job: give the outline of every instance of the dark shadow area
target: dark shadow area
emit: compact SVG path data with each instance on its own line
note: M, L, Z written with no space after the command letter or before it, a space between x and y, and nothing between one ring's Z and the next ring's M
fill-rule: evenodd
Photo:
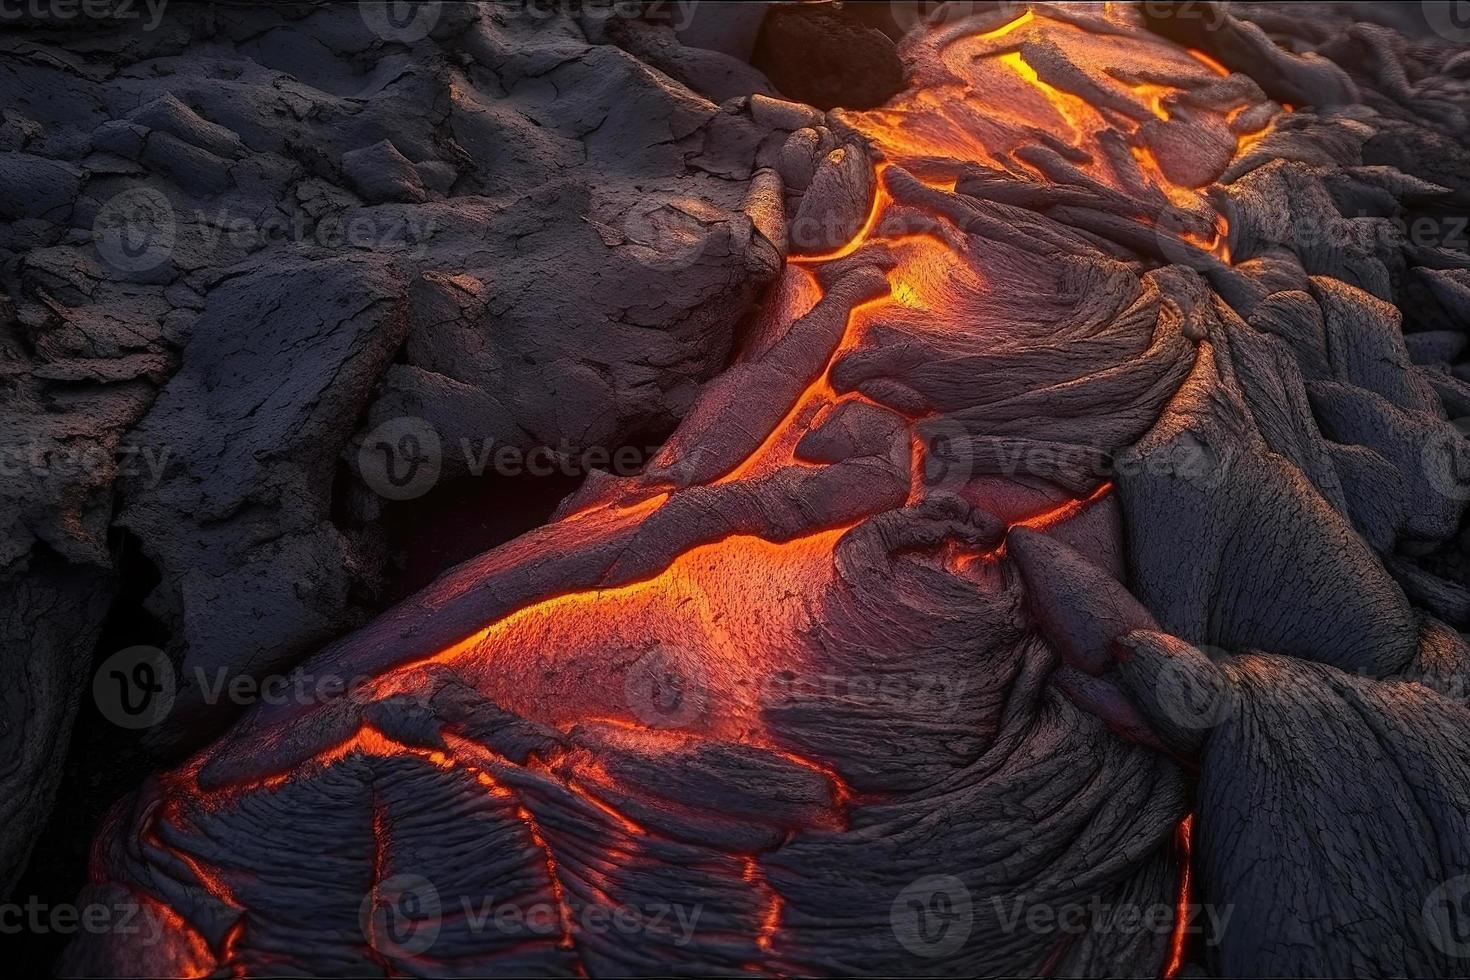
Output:
M839 8L828 4L772 7L764 20L751 61L785 97L826 110L838 107L863 109L881 106L904 87L904 70L892 38L875 24L891 22L890 4L852 4Z
M98 826L114 803L154 772L177 760L161 757L144 742L146 730L128 731L105 718L92 697L90 684L79 695L77 715L49 823L35 845L26 869L10 896L28 917L27 904L33 902L44 910L73 905L86 882L89 851ZM93 653L93 668L121 649L141 645L165 648L170 638L167 629L144 608L144 601L160 580L156 570L130 532L114 528L112 548L119 587ZM10 938L9 973L18 976L47 976L72 935L58 931L33 929L28 925Z
M409 501L388 503L381 522L395 568L391 570L386 606L403 599L424 587L452 567L545 523L562 499L580 487L582 476L557 473L545 476L508 476L486 473L480 476L468 475L442 482L422 497Z

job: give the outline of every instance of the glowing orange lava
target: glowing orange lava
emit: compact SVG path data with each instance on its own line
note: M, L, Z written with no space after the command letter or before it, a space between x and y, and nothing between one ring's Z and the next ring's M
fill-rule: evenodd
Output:
M1175 851L1180 863L1180 877L1175 920L1171 938L1169 958L1161 973L1163 980L1175 980L1183 966L1192 899L1191 863L1193 824L1193 813L1185 817L1176 830L1175 841Z
M1016 154L1025 147L1060 139L1071 149L1070 163L1094 180L1123 193L1137 193L1134 176L1121 170L1118 158L1105 147L1131 115L1131 127L1120 130L1145 180L1164 203L1188 213L1215 213L1200 188L1175 183L1158 164L1144 124L1202 126L1212 111L1191 100L1187 89L1159 80L1168 77L1192 79L1203 88L1211 79L1230 75L1229 69L1203 51L1178 48L1138 28L1130 10L1109 5L1106 18L1121 29L1105 34L1092 33L1084 25L1028 10L1006 23L967 35L944 33L935 56L943 67L932 83L912 90L880 109L840 114L851 126L869 137L891 162L948 160L954 169L973 163L998 170L1037 169ZM1184 235L1185 240L1229 263L1228 230L1224 216L1215 214L1213 234ZM1226 126L1246 105L1238 102L1215 113L1219 126ZM1269 130L1268 126L1237 138L1237 156ZM1176 116L1173 106L1181 100L1192 105L1186 117ZM1058 52L1079 69L1062 69ZM1090 101L1101 94L1107 105Z
M690 494L751 491L780 474L820 466L798 458L797 443L836 408L868 398L834 386L832 369L874 330L894 321L931 335L1006 340L983 312L1008 301L1002 276L988 269L953 221L915 229L895 198L909 174L927 188L951 191L970 164L1047 180L1025 153L1050 140L1071 149L1066 159L1086 179L1124 194L1152 193L1150 200L1213 217L1213 235L1196 235L1194 244L1229 262L1228 226L1200 191L1169 180L1146 132L1186 124L1187 89L1156 79L1175 76L1208 84L1230 72L1210 56L1123 31L1099 36L1072 22L1028 10L1007 23L949 39L936 54L950 78L915 88L881 109L837 114L882 153L867 217L849 241L825 254L791 258L802 271L785 278L771 300L778 313L759 323L737 355L737 365L759 358L824 297L822 268L869 248L882 253L888 293L854 306L826 363L790 402L773 406L770 431L749 433L755 448L716 477L692 487L629 481L621 494L586 505L561 521L573 548L650 525ZM812 821L840 830L855 796L838 771L792 752L769 730L750 680L780 670L820 669L796 641L821 617L820 599L834 580L837 543L860 521L819 523L777 542L752 533L726 533L673 555L662 568L630 580L533 599L453 643L382 672L370 688L373 698L414 689L431 670L446 670L508 712L566 733L579 724L598 725L645 753L670 751L672 733L751 746L820 775L832 791L833 811ZM561 915L558 946L572 950L576 938L560 865L536 813L496 774L509 764L473 741L448 735L442 751L406 745L365 724L348 738L311 756L304 769L317 772L350 757L415 756L438 768L469 774L486 794L509 805L542 858L547 884ZM527 765L540 778L557 781L630 839L651 833L609 801L618 776L585 754L566 753ZM698 709L631 703L625 679L653 652L660 668L695 680L683 696L701 699ZM762 871L758 853L739 856L741 876L762 909L752 940L763 955L773 953L780 936L784 903ZM890 411L907 429L908 505L924 503L926 447L916 434L919 412ZM177 962L189 973L207 973L211 961L230 965L245 926L242 917L220 948L209 952L193 931ZM1090 493L1011 523L1010 527L1048 528L1074 518L1112 492L1103 482ZM1174 977L1182 964L1191 820L1179 827L1183 862L1179 917L1165 977ZM221 906L239 908L227 883L197 861L172 849ZM176 790L203 807L214 801L197 784L202 758L174 777ZM214 795L275 790L304 770L297 767ZM1005 560L1005 540L988 552L946 556L961 568ZM388 829L374 815L375 882L385 877ZM1058 51L1089 70L1087 83L1059 68ZM176 795L154 818L187 822ZM1239 137L1238 152L1258 140L1264 131ZM1109 9L1109 21L1126 24L1127 11ZM1068 86L1093 89L1099 106ZM1243 105L1215 120L1226 127Z

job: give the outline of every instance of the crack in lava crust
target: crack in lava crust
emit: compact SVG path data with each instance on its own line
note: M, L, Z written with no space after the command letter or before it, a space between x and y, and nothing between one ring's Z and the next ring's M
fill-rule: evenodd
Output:
M928 959L888 921L899 889L972 853L988 881L969 880L977 923L1011 896L1168 896L1180 873L1168 843L1185 808L1180 778L1107 683L1068 663L1034 626L1009 545L1018 528L1054 536L1104 565L1120 561L1118 517L1109 484L1072 455L1040 474L996 456L1041 412L1068 453L1097 436L1113 447L1141 437L1194 363L1188 327L1211 303L1199 278L1150 269L1178 249L1212 269L1229 263L1229 225L1205 192L1216 174L1266 132L1280 108L1214 62L1146 33L1127 17L1030 12L1001 24L919 34L906 44L915 87L882 110L832 114L852 135L823 165L870 168L858 229L836 249L793 255L735 365L709 387L643 477L590 482L555 523L458 569L379 623L332 646L311 666L369 679L349 699L259 710L184 769L151 782L104 836L96 862L98 882L128 877L163 907L170 944L151 966L180 974L350 968L366 958L380 971L805 972L979 963L1004 973L1075 969L1082 955L1178 971L1180 939L1165 936L1102 952L976 926L990 960L959 947ZM443 907L429 948L392 931L379 912L417 874ZM555 911L544 931L524 920L488 938L449 906L472 894ZM1028 189L1064 177L1077 191L1046 226L1024 209ZM649 908L672 900L703 911L692 940ZM588 927L595 908L637 910L632 937ZM1138 236L1155 236L1157 261L1124 261ZM305 936L302 921L334 922L325 935ZM305 875L284 900L271 883Z

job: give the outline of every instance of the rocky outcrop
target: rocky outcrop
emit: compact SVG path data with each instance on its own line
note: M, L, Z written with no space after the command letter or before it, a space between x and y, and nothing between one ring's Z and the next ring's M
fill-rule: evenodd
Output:
M609 42L600 20L492 5L419 5L400 23L387 5L169 8L162 18L59 21L40 12L6 29L0 159L6 377L3 575L35 618L12 620L6 650L70 645L29 729L27 754L64 752L68 698L86 687L90 653L106 604L111 535L127 529L160 579L146 607L165 626L182 690L167 724L149 737L187 745L226 722L234 708L207 697L199 683L276 673L380 606L390 564L378 518L385 501L405 498L386 476L406 460L374 454L405 416L440 436L440 473L451 479L465 446L616 450L632 436L669 429L733 348L735 328L782 260L749 209L763 129L740 99L720 106ZM36 568L59 558L76 568L76 582L47 600ZM3 861L11 867L25 849L33 814L14 824ZM24 799L45 811L45 781Z
M376 27L391 53L368 68L340 12L318 9L277 30L222 29L244 64L176 58L168 92L141 71L87 83L137 96L87 127L92 147L144 169L167 193L230 200L272 185L314 219L402 220L415 246L242 248L223 268L198 261L196 220L129 289L189 310L156 331L162 364L119 431L180 449L167 472L87 483L160 567L153 605L177 632L183 669L289 673L296 696L257 706L184 763L150 776L100 828L86 900L136 896L159 941L79 935L61 963L65 972L1140 975L1461 974L1467 748L1464 558L1467 246L1453 230L1463 199L1464 73L1456 47L1322 9L1323 25L1208 5L939 11L897 41L835 10L781 10L749 44L833 55L822 82L899 57L905 91L866 102L800 95L785 77L764 88L732 50L689 53L690 25L519 17L498 7ZM379 505L471 465L444 448L482 433L509 447L605 445L679 419L646 466L591 475L545 525L472 559L358 628ZM110 216L95 242L53 242L46 294L65 310L91 309L78 254L135 263L157 240ZM9 163L20 187L91 187L94 172L39 142ZM197 95L263 78L296 100L282 122ZM29 317L64 339L102 329L21 291ZM40 235L66 202L39 191L13 200ZM175 723L208 715L186 687Z

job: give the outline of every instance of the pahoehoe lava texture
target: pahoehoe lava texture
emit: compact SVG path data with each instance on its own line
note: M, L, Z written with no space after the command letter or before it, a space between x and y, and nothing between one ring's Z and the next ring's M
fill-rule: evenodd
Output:
M11 674L41 675L6 707L6 736L40 759L64 749L66 725L49 721L87 685L85 656L25 657L26 648L84 651L95 642L113 587L109 526L129 531L161 578L146 606L168 629L184 686L164 736L186 744L213 723L196 678L271 675L366 618L388 572L379 522L384 502L358 468L362 441L407 416L424 421L447 447L617 446L631 433L670 428L729 355L735 328L781 260L755 223L765 211L753 154L766 133L742 107L722 108L564 18L518 17L493 5L446 4L397 28L382 7L244 4L171 6L153 31L126 20L8 20L0 44L0 201L6 398L0 579L12 609L0 649ZM5 772L6 806L44 805L43 777ZM19 832L0 855L7 880L29 843ZM443 479L465 468L465 453L444 453ZM85 570L58 580L46 570L57 558Z
M42 747L64 742L68 696L104 580L108 505L160 566L159 614L178 623L183 662L369 679L349 697L257 707L183 765L152 777L116 807L98 837L85 902L139 902L158 941L79 933L61 964L72 975L821 975L1460 975L1470 952L1441 908L1469 893L1470 736L1464 522L1470 265L1460 218L1470 206L1470 73L1457 46L1318 8L1316 20L1245 5L1188 5L1208 31L1155 4L940 9L897 42L905 88L883 102L820 110L685 29L490 4L447 7L426 36L386 47L342 8L232 8L146 36L98 30L90 59L45 32L5 41L7 276L19 422L39 440L170 434L182 457L163 481L114 476L17 488L16 613L0 620L57 650L31 704L6 704ZM351 584L372 528L340 526L331 463L374 425L403 415L520 444L609 442L661 419L681 421L637 476L594 475L539 529L452 569L420 593L349 632ZM208 247L211 207L424 224L420 248ZM125 276L102 268L108 239L81 240L109 193L142 187L180 216L168 260ZM46 793L21 802L6 847L22 855ZM1076 931L1028 927L1033 910L1090 910ZM1165 909L1159 928L1126 928L1116 911ZM547 913L484 925L485 903ZM1203 943L1188 932L1199 906L1216 921Z

